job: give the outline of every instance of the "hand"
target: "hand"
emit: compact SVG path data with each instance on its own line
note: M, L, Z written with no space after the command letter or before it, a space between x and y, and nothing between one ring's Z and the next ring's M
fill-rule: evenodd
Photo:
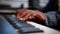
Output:
M16 18L21 19L22 17L23 21L27 21L31 19L36 19L40 21L45 21L45 17L44 13L41 12L37 10L33 10L25 9L21 9L17 10L16 14Z

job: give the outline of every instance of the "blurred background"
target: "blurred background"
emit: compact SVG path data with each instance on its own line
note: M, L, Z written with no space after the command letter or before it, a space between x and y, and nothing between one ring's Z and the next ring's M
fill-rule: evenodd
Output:
M0 10L4 9L4 10L8 9L6 10L14 10L22 8L26 8L34 10L39 10L45 13L45 12L52 11L56 11L60 10L60 6L59 8L60 2L59 3L60 0L0 0Z

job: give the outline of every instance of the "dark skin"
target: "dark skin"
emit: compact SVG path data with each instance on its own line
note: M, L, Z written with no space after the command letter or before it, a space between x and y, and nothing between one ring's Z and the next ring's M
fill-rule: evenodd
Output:
M37 10L33 10L25 9L18 9L16 13L16 18L20 19L21 17L23 20L24 21L29 21L31 19L43 22L44 20L45 22L45 16L43 12Z

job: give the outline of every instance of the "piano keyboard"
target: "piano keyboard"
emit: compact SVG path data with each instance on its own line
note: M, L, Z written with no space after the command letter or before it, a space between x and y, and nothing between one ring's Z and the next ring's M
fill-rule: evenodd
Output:
M16 18L15 15L3 15L4 18L8 21L10 25L12 25L14 29L18 29L18 32L21 33L39 33L44 31L42 30L41 30L37 28L36 28L33 26L23 21Z

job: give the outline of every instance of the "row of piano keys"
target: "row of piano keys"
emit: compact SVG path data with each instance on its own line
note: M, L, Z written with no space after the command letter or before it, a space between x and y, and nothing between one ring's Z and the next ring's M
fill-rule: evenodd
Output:
M7 29L6 30L8 30L9 29L9 32L6 32L6 33L9 33L9 34L12 33L12 31L15 31L18 32L20 34L21 33L21 34L30 34L31 33L31 34L34 33L34 34L38 34L44 31L34 27L35 27L29 24L27 24L27 23L21 20L18 19L16 18L15 15L0 15L0 18L1 20L0 21L2 23L3 20L3 24L1 26L6 28L7 27ZM5 31L3 27L3 31L2 32ZM12 30L11 33L10 30ZM8 23L8 25L6 23ZM10 28L13 28L13 29ZM5 21L5 22L4 22ZM14 32L13 33L14 33ZM16 34L16 33L15 34Z

